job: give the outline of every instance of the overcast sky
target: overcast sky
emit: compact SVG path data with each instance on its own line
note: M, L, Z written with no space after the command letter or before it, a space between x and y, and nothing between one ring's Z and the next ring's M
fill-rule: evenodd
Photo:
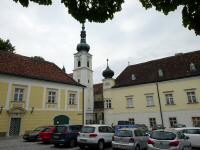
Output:
M167 16L152 9L146 11L138 0L125 0L126 1L122 6L122 11L115 14L114 19L102 24L100 23L86 23L87 41L91 48L89 52L93 55L94 83L102 82L102 72L106 67L106 59L109 58L109 66L115 73L114 79L127 67L128 63L135 64L151 60L174 55L175 53L188 52L196 50L200 50L200 36L196 36L194 32L187 29L182 26L181 9L176 10L175 13L171 13ZM80 35L81 25L67 13L67 10L64 5L55 0L52 6L47 7L31 3L28 8L24 8L19 4L12 1L14 0L0 0L0 37L4 39L9 39L16 49L16 53L27 56L41 56L47 60L55 63L60 67L65 66L67 73L72 73L74 60L74 53L76 53L76 47L80 40Z

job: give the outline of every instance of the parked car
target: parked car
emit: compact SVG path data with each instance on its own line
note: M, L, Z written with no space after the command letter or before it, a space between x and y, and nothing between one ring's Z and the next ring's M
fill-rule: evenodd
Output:
M148 136L146 135L144 130L137 128L125 128L121 129L118 129L120 130L116 131L112 139L112 146L113 150L118 149L129 149L134 150L147 149L147 146Z
M161 129L165 129L165 127L161 124L157 124L152 127L152 131Z
M191 143L188 139L190 138L186 136L181 132L174 129L165 129L163 130L156 130L151 133L149 138L148 141L148 150L182 150L191 150Z
M39 139L44 143L50 143L52 138L52 136L55 131L55 126L48 126L48 127L39 133Z
M87 145L87 147L94 147L100 150L103 150L106 144L111 146L112 141L112 137L114 134L114 129L113 131L112 127L105 125L85 125L80 132L78 138L78 147L79 145L80 149L84 149Z
M182 128L187 126L184 124L175 124L174 128Z
M151 136L149 135L153 132L149 130L148 130L144 132L146 133L145 134L148 136Z
M144 131L148 131L148 127L144 124L135 124L137 127L143 129Z
M30 131L26 131L24 135L23 134L23 139L26 141L39 141L39 136L40 132L44 131L48 126L40 126L42 127L35 128L35 129Z
M77 137L82 127L82 125L59 125L55 127L55 131L52 136L52 142L56 147L60 145L69 145L71 148L76 146L77 142Z
M112 128L116 131L123 128L138 128L138 126L136 125L116 125Z
M196 147L200 148L200 127L186 127L184 128L176 128L176 130L180 131L185 134L185 135L189 137L189 139L191 142L192 147Z

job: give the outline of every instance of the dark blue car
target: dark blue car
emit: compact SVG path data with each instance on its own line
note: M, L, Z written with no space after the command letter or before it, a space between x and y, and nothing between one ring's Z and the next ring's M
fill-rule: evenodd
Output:
M52 142L54 145L56 147L60 145L68 145L70 147L75 147L77 142L77 137L82 127L82 125L58 125L57 127L56 125L55 133L53 133L52 138Z

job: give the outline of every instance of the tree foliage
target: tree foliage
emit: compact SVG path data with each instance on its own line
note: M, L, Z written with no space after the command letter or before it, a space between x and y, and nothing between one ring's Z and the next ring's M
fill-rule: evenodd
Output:
M125 0L61 0L61 4L62 2L68 9L68 13L70 14L77 20L81 23L83 23L87 20L91 22L100 22L102 23L109 19L113 19L115 13L121 10L121 6L124 1ZM52 4L52 0L14 0L12 1L18 2L25 7L28 7L30 1L35 2L41 5L50 5Z
M45 61L45 59L43 57L39 56L33 56L32 59L39 61Z
M68 13L72 15L72 17L73 17L81 23L83 23L87 20L91 22L100 22L102 23L109 19L112 19L115 13L121 10L121 6L124 1L125 0L61 0L61 4L62 2L68 9ZM183 26L189 29L190 30L194 30L196 34L196 35L200 35L200 0L139 0L146 9L152 8L153 6L157 10L163 12L166 16L170 11L174 11L178 8L177 7L181 6L183 7L182 12L182 18ZM37 3L41 5L51 5L53 0L14 0L12 1L18 2L25 7L28 7L30 1Z
M6 40L6 41L0 38L0 49L1 51L5 51L14 52L15 51L15 47L11 44L9 40Z
M200 0L140 0L140 1L145 8L148 9L154 7L155 7L156 10L159 11L163 12L166 16L169 12L174 11L178 8L177 7L181 6L183 7L182 12L182 20L183 26L189 29L190 30L194 30L196 34L196 35L200 35Z

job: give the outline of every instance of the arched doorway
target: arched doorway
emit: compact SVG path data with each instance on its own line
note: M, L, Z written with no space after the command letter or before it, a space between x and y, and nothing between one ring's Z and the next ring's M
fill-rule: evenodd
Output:
M69 124L69 120L71 119L67 116L63 115L59 115L55 117L54 120L54 125L68 124Z

